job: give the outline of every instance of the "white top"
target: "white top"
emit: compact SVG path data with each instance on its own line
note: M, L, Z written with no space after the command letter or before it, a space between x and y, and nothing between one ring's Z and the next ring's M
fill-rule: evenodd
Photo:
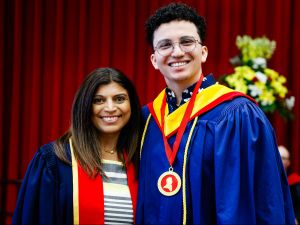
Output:
M126 170L122 163L120 162L109 160L102 160L103 166L103 170L106 176L102 176L103 181L104 203L104 224L133 224L133 213L132 202L129 187L128 187Z

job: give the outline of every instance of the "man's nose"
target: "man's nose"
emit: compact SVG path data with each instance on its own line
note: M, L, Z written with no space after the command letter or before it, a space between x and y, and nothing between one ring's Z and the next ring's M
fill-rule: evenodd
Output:
M176 57L184 55L186 53L181 49L180 44L179 42L175 42L173 43L172 56L175 56Z

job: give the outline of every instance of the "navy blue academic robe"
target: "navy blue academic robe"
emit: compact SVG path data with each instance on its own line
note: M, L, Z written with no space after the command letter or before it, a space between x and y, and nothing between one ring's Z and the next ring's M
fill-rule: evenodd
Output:
M73 179L72 170L71 166L61 161L56 155L54 151L53 143L49 143L40 148L31 161L20 189L12 223L15 224L73 224L74 220L74 213L80 224L101 224L104 219L104 214L103 185L95 186L91 189L90 185L99 185L98 180L102 184L102 180L101 176L96 179L91 179L87 181L87 176L82 173L78 172L78 177L76 183L82 181L77 190L88 190L88 193L83 193L80 199L79 193L75 202L78 202L78 211L73 213ZM126 166L128 186L131 194L133 206L134 215L135 217L137 193L137 181L135 177L135 171L132 163L128 163ZM68 156L71 162L71 156L70 145L69 143L64 146ZM90 203L94 200L92 207ZM123 156L126 157L126 152Z
M51 143L45 145L40 148L31 161L24 178L19 193L16 207L15 209L12 224L73 224L73 200L72 167L64 163L58 159L53 150L53 146ZM69 144L67 148L69 155L70 153Z
M265 224L295 224L291 199L287 180L278 151L274 131L265 115L256 104L244 97L237 97L233 99L223 102L195 118L189 122L183 135L178 152L173 165L174 171L181 177L182 183L180 191L172 196L165 196L160 193L157 186L157 182L161 174L167 171L170 165L166 156L162 134L152 115L151 116L144 135L141 152L137 214L137 224ZM149 108L144 106L143 115L145 122L150 114ZM176 132L168 140L171 146L174 142ZM190 133L191 137L189 144L187 142ZM174 121L179 116L174 115ZM176 113L177 109L169 115Z

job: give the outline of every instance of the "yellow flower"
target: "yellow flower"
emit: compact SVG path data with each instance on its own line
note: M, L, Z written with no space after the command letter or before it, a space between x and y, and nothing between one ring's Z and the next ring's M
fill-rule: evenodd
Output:
M286 78L283 76L279 76L278 81L279 82L283 84L284 83L286 83Z
M273 80L279 77L279 73L274 70L267 68L265 70L264 68L264 73L268 76Z
M284 98L288 91L286 87L282 85L282 83L277 80L276 81L272 81L271 84L271 85L274 89L274 92L280 96L282 98Z
M236 85L235 89L238 91L243 92L241 93L247 94L248 87L247 86L243 81L239 81L241 82L237 82Z
M227 83L231 86L235 86L236 82L240 79L238 75L239 74L232 74L228 76L225 78L225 79Z
M261 90L262 93L265 89L266 91L266 88L265 83L258 81L257 80L254 84L256 87L257 85L257 88Z
M248 66L241 66L234 68L235 72L240 76L250 81L251 80L255 77L255 71L253 70Z
M225 80L228 84L230 87L234 88L234 89L246 94L247 92L247 86L241 75L240 77L240 74L235 73L227 76L226 76Z
M263 106L270 105L272 105L275 101L276 99L274 95L273 96L273 91L271 90L263 90L262 94L258 97L260 101Z
M238 36L236 40L236 44L241 54L231 59L230 62L235 66L234 73L224 76L223 80L229 87L255 98L255 99L264 112L273 112L278 110L281 115L289 119L293 117L292 109L294 105L295 99L293 96L291 98L287 98L288 88L284 85L286 82L286 78L274 70L267 67L267 59L270 59L276 47L275 41L272 41L265 37L261 37L253 39L249 36L245 35L243 36Z
M271 57L274 52L276 48L276 43L275 41L271 41L267 38L265 37L261 37L253 39L249 36L247 35L243 35L245 36L238 36L236 40L236 44L237 46L240 50L242 54L242 61L245 63L249 62L248 61L259 57L268 59L271 58Z

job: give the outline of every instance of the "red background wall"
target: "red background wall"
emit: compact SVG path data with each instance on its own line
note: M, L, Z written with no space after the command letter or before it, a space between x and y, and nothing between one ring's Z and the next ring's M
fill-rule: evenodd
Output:
M60 136L69 127L71 103L76 90L83 79L92 69L99 67L115 67L124 71L135 84L143 104L149 102L165 86L162 76L152 68L149 58L151 51L144 38L144 21L155 9L172 1L166 0L19 0L0 0L0 7L0 127L0 173L1 177L0 196L1 222L10 222L10 214L5 218L2 211L12 212L15 205L18 182L24 176L28 163L39 146ZM204 68L205 74L212 72L216 78L232 70L228 60L238 53L235 43L236 36L246 34L256 37L264 35L277 42L277 48L268 66L287 77L289 90L296 96L295 121L285 122L276 115L270 119L277 133L278 143L287 146L292 153L292 169L300 173L300 154L299 150L300 130L299 122L300 74L300 65L297 54L300 49L300 0L190 0L185 2L194 7L207 19L208 27L206 44L209 50L208 60Z

